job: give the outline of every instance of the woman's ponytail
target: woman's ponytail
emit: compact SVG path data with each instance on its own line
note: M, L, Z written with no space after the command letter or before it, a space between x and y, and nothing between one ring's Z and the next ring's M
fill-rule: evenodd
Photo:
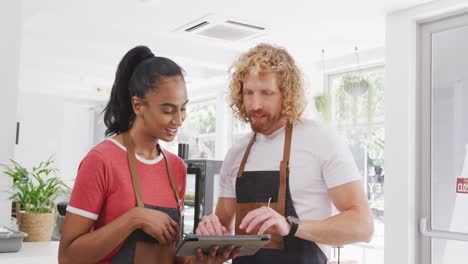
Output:
M139 46L128 51L119 64L116 74L109 101L104 111L104 122L107 128L105 134L108 136L121 133L127 131L131 126L135 118L131 102L132 95L129 88L129 84L133 74L138 65L150 58L154 58L154 55L148 47L143 46Z

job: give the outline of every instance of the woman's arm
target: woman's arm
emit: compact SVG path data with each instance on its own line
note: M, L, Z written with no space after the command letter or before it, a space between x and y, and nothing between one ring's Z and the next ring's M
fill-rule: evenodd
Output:
M177 224L166 214L159 211L142 208L133 208L128 211L108 224L97 230L90 232L95 220L90 219L68 212L65 218L59 250L59 263L94 263L102 259L108 255L136 229L141 229L162 243L173 240L178 232Z
M59 249L59 263L94 263L107 256L137 228L139 224L134 217L134 209L127 212L110 223L97 230L91 232L95 220L84 217L68 212L64 221L62 234Z

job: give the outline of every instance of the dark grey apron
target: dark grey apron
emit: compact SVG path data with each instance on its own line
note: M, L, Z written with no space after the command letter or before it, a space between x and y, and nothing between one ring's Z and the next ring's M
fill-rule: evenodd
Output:
M285 137L283 153L283 159L280 164L280 171L244 171L245 166L252 146L255 141L256 134L254 134L245 151L238 173L236 183L236 234L246 234L238 226L247 213L253 210L267 205L270 199L270 207L283 216L297 216L293 203L289 189L289 163L292 133L292 124L288 123L285 129ZM278 264L283 263L306 264L327 264L327 258L320 248L313 242L293 236L288 236L282 237L278 235L272 235L271 242L252 256L239 257L233 260L233 264ZM259 230L252 230L252 235Z
M112 259L112 264L145 263L174 263L175 250L175 246L180 240L180 236L176 241L169 244L160 244L157 240L140 229L138 229L131 234L125 241L122 247ZM175 222L179 223L179 231L181 226L181 220L182 208L181 203L175 182L173 179L169 163L166 156L157 144L159 152L163 155L165 161L167 173L179 208L171 208L161 207L144 204L142 195L138 170L136 165L136 161L133 142L128 132L123 134L125 148L126 146L130 170L132 177L132 181L138 207L143 207L161 211L169 215Z

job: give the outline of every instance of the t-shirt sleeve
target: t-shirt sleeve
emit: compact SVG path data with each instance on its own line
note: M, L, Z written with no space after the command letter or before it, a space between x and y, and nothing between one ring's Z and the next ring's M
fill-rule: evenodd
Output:
M360 176L354 159L347 144L344 142L343 138L339 136L336 132L328 132L327 138L326 145L327 143L325 154L322 161L322 169L323 177L327 186L329 189L334 187L358 180L361 178Z
M235 157L233 148L231 148L226 155L221 168L220 173L220 186L219 197L232 198L236 198L235 189L236 176L234 170L234 163Z
M77 176L75 181L67 211L90 219L97 220L106 196L107 191L107 172L105 158L97 151L91 150L80 163Z

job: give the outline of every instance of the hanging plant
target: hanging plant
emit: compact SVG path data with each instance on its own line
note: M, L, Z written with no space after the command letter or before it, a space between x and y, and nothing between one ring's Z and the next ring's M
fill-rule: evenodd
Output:
M371 85L370 84L367 96L367 114L368 122L373 122L375 110L376 110L374 105L375 103L375 88Z
M348 75L343 77L337 94L339 101L339 112L341 120L346 122L351 118L350 122L354 123L354 124L358 122L360 115L363 111L361 104L367 99L366 93L371 89L370 82L365 78L361 76L355 75Z
M369 83L366 78L364 78L360 76L356 76L348 75L343 78L345 92L351 96L356 97L357 97L362 95L368 91L369 87Z
M331 119L331 96L330 96L326 94L321 94L323 95L316 96L314 99L316 108L319 113L321 113L322 117L325 122L329 122Z

